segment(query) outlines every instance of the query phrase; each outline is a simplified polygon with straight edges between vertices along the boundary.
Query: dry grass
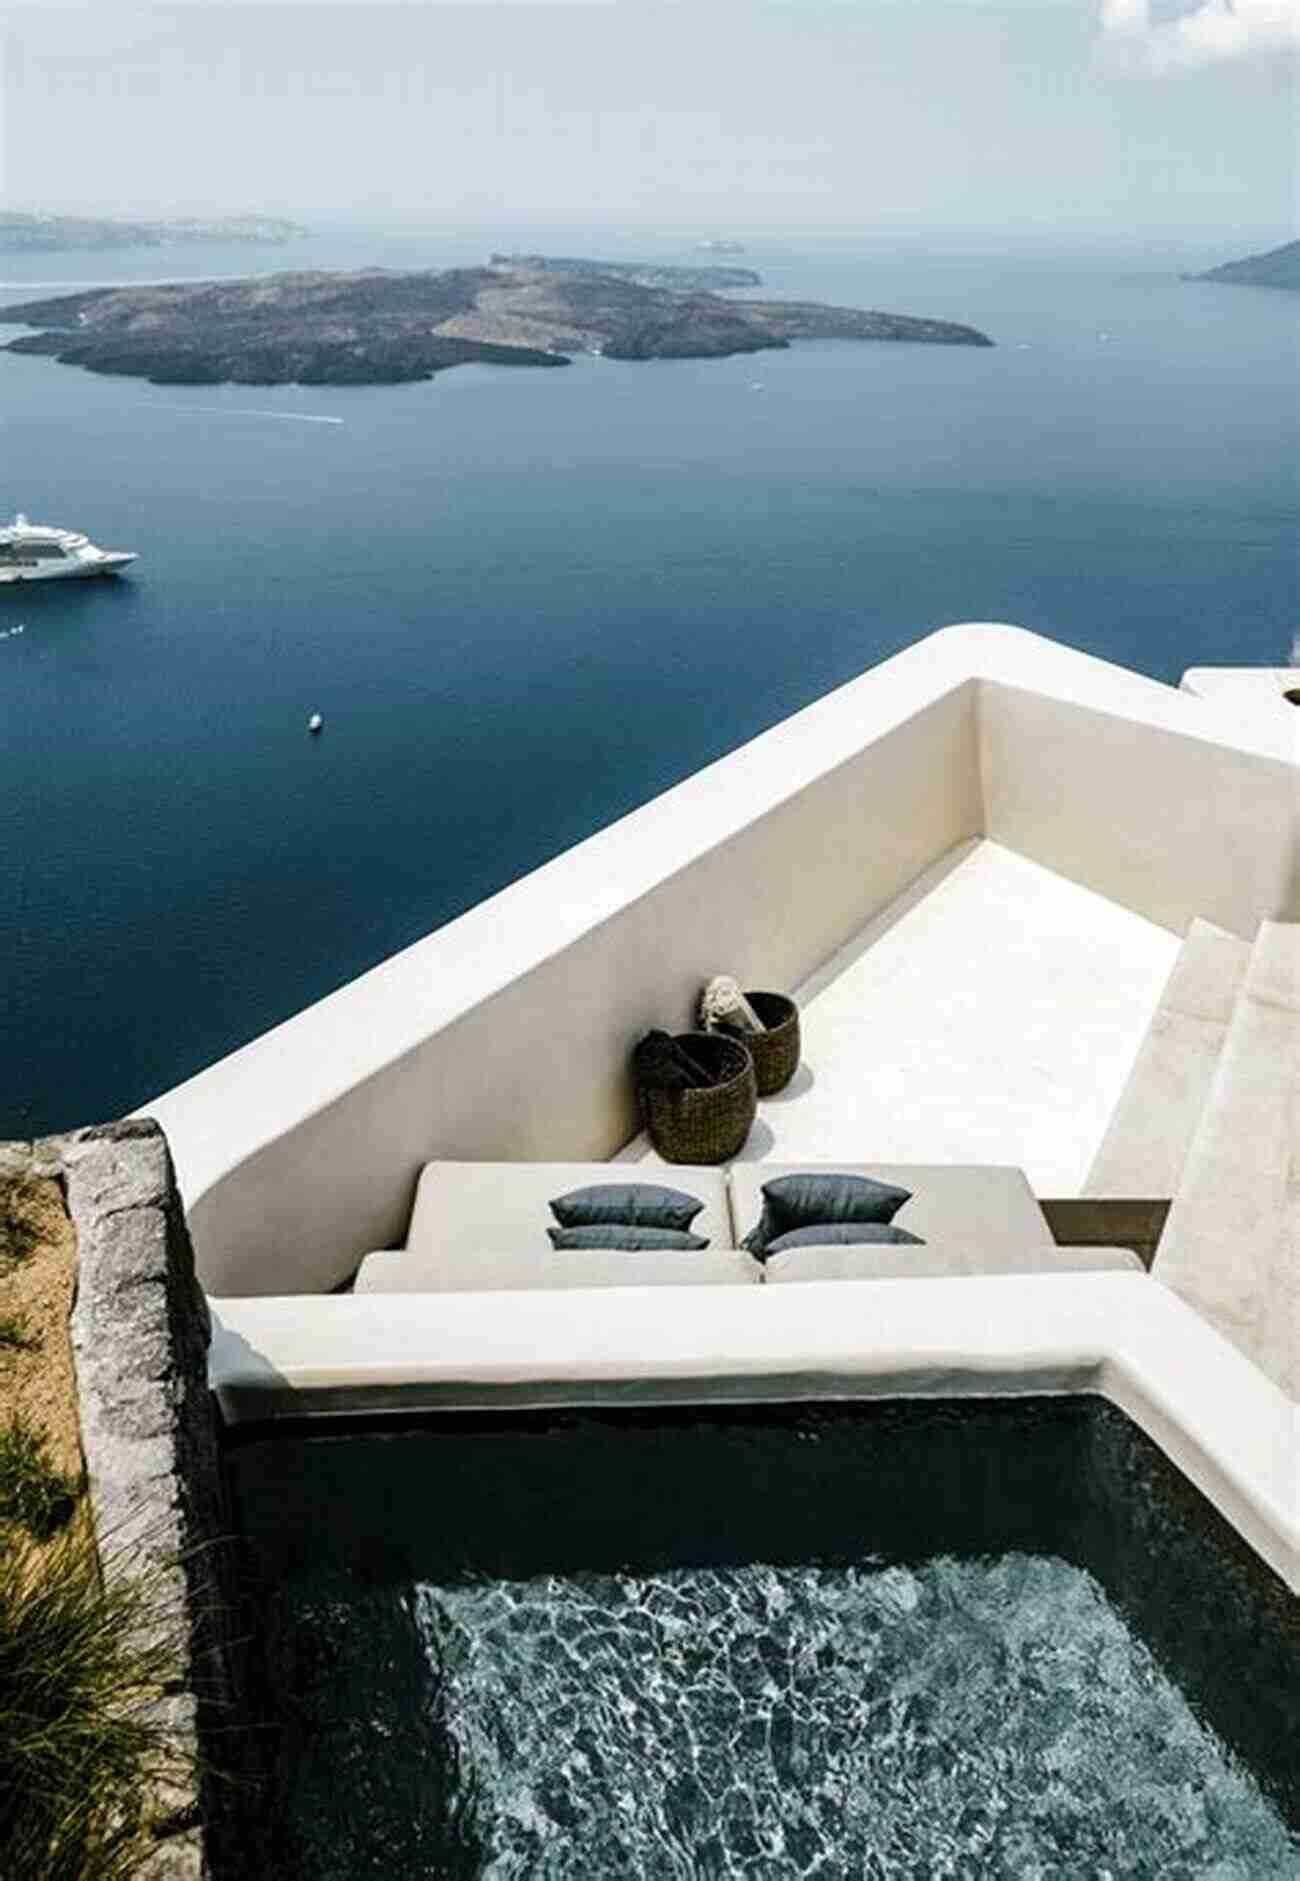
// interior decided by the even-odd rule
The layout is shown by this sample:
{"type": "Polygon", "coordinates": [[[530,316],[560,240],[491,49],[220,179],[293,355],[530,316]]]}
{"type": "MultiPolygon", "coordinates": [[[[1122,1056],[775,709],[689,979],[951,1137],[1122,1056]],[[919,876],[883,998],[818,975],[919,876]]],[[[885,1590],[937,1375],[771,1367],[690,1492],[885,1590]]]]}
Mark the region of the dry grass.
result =
{"type": "Polygon", "coordinates": [[[8,1881],[128,1881],[155,1853],[149,1802],[161,1787],[180,1778],[185,1767],[157,1705],[162,1689],[175,1676],[177,1657],[168,1626],[160,1623],[148,1582],[105,1577],[85,1528],[77,1526],[43,1549],[12,1529],[0,1541],[0,1870],[8,1881]]]}
{"type": "Polygon", "coordinates": [[[85,1496],[75,1373],[68,1325],[76,1281],[76,1240],[57,1181],[24,1177],[0,1179],[0,1873],[6,1881],[126,1881],[157,1853],[151,1825],[152,1799],[184,1769],[157,1703],[182,1663],[173,1634],[147,1580],[124,1578],[100,1562],[85,1496]]]}
{"type": "Polygon", "coordinates": [[[74,1364],[68,1327],[76,1280],[76,1241],[58,1182],[48,1179],[12,1178],[0,1181],[0,1427],[8,1427],[16,1417],[40,1437],[50,1470],[67,1481],[80,1482],[83,1473],[74,1364]]]}

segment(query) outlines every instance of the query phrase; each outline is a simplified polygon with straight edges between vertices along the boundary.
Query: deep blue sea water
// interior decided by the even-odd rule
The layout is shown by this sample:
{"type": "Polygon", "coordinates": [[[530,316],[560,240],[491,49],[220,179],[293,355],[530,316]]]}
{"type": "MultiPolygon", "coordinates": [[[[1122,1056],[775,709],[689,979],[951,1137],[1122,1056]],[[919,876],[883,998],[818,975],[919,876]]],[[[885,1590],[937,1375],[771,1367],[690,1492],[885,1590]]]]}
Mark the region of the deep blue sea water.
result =
{"type": "MultiPolygon", "coordinates": [[[[749,244],[767,292],[971,321],[997,340],[996,350],[822,343],[740,360],[633,364],[583,359],[566,371],[463,368],[422,386],[348,389],[161,388],[0,353],[0,515],[19,509],[142,554],[129,579],[0,594],[0,950],[0,1137],[56,1128],[126,1112],[917,636],[952,620],[1006,619],[1170,681],[1192,664],[1285,663],[1300,619],[1296,296],[1185,283],[1176,271],[1220,259],[974,252],[791,238],[749,244]]],[[[348,230],[275,251],[223,249],[0,261],[0,311],[46,284],[246,272],[275,266],[446,265],[485,258],[499,234],[428,241],[348,230]]],[[[693,260],[689,244],[532,230],[528,247],[693,260]]]]}

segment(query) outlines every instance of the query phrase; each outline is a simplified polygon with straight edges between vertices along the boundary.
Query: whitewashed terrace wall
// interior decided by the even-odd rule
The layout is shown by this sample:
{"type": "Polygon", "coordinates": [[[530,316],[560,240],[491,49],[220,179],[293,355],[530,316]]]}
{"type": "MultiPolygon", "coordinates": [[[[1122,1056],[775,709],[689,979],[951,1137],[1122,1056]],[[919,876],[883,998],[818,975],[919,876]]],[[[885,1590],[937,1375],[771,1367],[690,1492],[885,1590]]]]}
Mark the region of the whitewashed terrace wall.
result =
{"type": "Polygon", "coordinates": [[[626,1067],[630,1045],[649,1025],[686,1025],[701,977],[723,966],[752,986],[797,984],[950,847],[985,833],[1179,932],[1196,913],[1246,935],[1294,902],[1296,771],[1266,751],[1228,741],[1205,703],[1014,628],[970,625],[933,635],[793,717],[147,1107],[166,1127],[185,1191],[202,1280],[218,1296],[325,1291],[345,1277],[368,1250],[401,1241],[419,1164],[432,1158],[592,1160],[612,1153],[636,1128],[626,1067]]]}
{"type": "MultiPolygon", "coordinates": [[[[646,875],[625,905],[602,909],[611,879],[597,855],[573,853],[487,902],[378,971],[381,985],[359,983],[280,1028],[277,1083],[288,1075],[292,1028],[306,1029],[346,1075],[339,1093],[264,1144],[190,1208],[204,1283],[219,1295],[326,1289],[350,1273],[367,1250],[401,1242],[419,1165],[430,1158],[599,1160],[615,1151],[638,1128],[626,1069],[631,1046],[651,1025],[686,1027],[701,979],[723,964],[749,984],[794,984],[946,849],[975,833],[979,818],[972,690],[962,686],[684,863],[647,830],[646,875]],[[345,1073],[361,1056],[341,1049],[373,992],[398,1004],[410,1029],[398,1053],[351,1080],[345,1073]],[[439,980],[470,982],[448,1011],[429,1013],[421,992],[439,980]],[[504,974],[487,970],[505,941],[504,974]]],[[[698,836],[705,829],[688,800],[680,806],[684,827],[698,836]]],[[[636,815],[610,831],[639,848],[636,815]]],[[[707,798],[708,771],[684,789],[707,798]]]]}
{"type": "Polygon", "coordinates": [[[1114,711],[987,679],[980,686],[979,715],[985,834],[1180,935],[1197,915],[1250,940],[1262,919],[1300,919],[1300,771],[1278,758],[1114,711]]]}

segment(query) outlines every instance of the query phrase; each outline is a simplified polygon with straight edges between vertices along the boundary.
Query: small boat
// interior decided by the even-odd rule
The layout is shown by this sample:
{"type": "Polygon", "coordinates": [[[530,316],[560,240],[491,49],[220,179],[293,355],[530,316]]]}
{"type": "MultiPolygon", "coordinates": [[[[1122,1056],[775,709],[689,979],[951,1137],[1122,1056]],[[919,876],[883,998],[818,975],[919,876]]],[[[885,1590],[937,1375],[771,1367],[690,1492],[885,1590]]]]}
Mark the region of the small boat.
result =
{"type": "Polygon", "coordinates": [[[53,527],[33,524],[21,513],[10,526],[0,527],[0,584],[116,574],[138,558],[135,552],[99,549],[84,534],[53,527]]]}

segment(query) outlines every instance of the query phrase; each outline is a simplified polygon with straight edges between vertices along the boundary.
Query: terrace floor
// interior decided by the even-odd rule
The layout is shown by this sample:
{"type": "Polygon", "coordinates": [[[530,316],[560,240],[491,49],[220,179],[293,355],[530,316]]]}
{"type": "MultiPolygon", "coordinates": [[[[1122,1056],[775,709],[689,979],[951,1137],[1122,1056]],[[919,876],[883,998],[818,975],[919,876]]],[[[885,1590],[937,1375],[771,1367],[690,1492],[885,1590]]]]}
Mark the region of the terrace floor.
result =
{"type": "MultiPolygon", "coordinates": [[[[1021,1166],[1038,1195],[1068,1197],[1081,1189],[1178,951],[1180,937],[987,839],[952,850],[795,991],[803,1014],[803,1062],[788,1090],[764,1102],[740,1161],[996,1162],[1021,1166]]],[[[647,1141],[640,1137],[622,1153],[626,1161],[651,1159],[647,1141]]]]}

